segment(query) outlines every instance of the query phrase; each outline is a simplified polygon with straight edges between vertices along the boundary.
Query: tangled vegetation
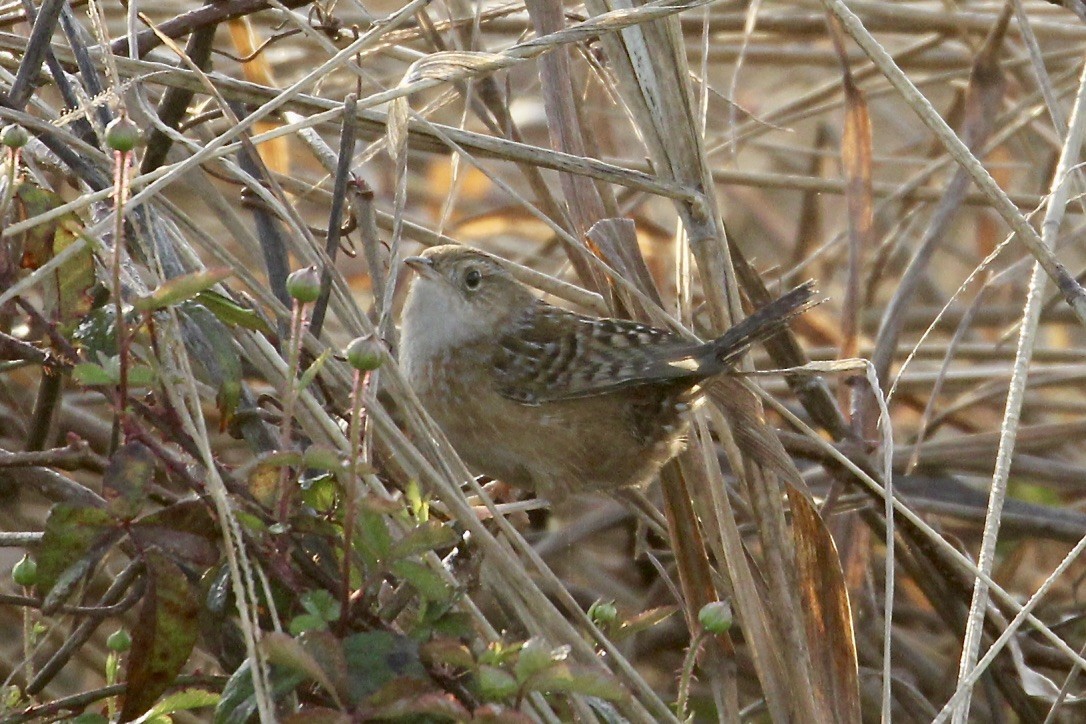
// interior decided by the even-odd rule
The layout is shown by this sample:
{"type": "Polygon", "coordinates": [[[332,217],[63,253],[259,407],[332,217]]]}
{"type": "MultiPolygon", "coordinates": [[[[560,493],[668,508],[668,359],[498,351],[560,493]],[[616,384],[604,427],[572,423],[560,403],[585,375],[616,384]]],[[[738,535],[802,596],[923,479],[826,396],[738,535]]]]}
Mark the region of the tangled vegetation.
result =
{"type": "Polygon", "coordinates": [[[1084,716],[1086,510],[1083,252],[1086,10],[1080,0],[984,2],[669,2],[218,0],[206,4],[14,0],[0,5],[0,230],[0,552],[12,577],[0,590],[0,721],[425,721],[1076,721],[1084,716]],[[438,243],[470,243],[510,260],[519,278],[559,305],[712,336],[781,291],[813,277],[826,300],[706,389],[685,450],[649,489],[555,505],[470,474],[421,407],[395,362],[403,257],[438,243]]]}

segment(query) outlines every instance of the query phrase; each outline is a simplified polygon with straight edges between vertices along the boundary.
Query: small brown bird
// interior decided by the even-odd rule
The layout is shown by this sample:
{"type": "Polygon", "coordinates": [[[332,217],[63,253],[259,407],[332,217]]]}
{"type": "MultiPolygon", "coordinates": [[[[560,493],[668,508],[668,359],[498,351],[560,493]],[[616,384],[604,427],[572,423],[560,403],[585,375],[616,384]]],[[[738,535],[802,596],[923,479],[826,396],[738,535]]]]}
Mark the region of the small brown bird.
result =
{"type": "Polygon", "coordinates": [[[444,245],[404,260],[416,273],[403,310],[400,360],[408,381],[469,468],[557,502],[571,493],[615,489],[647,483],[683,448],[687,412],[699,396],[699,383],[724,371],[752,344],[770,337],[812,304],[813,287],[809,282],[760,309],[715,340],[699,344],[672,332],[625,320],[580,315],[543,302],[512,276],[499,258],[464,246],[444,245]]]}

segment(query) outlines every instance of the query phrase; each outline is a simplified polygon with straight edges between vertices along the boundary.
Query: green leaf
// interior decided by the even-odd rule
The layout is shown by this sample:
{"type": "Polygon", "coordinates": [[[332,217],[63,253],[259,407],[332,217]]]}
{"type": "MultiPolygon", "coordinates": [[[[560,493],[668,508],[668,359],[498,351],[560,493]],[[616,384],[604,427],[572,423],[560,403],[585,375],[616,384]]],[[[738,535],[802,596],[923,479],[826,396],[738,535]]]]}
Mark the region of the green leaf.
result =
{"type": "Polygon", "coordinates": [[[42,540],[37,552],[38,575],[37,592],[43,599],[51,592],[61,574],[82,559],[99,539],[116,525],[114,518],[104,508],[80,507],[65,503],[60,503],[53,506],[47,519],[42,540]]]}
{"type": "Polygon", "coordinates": [[[248,531],[254,534],[260,534],[266,532],[268,528],[267,524],[259,517],[247,511],[237,510],[234,514],[240,525],[248,531]]]}
{"type": "Polygon", "coordinates": [[[190,273],[176,277],[165,282],[148,295],[139,297],[133,302],[133,307],[140,311],[148,312],[157,310],[189,300],[232,275],[232,270],[228,268],[217,268],[190,273]]]}
{"type": "Polygon", "coordinates": [[[356,550],[363,555],[368,566],[373,567],[379,562],[387,559],[392,547],[392,542],[385,519],[378,513],[367,509],[363,506],[359,511],[359,524],[355,526],[356,533],[356,550]]]}
{"type": "Polygon", "coordinates": [[[232,326],[237,326],[270,336],[274,332],[266,321],[253,310],[241,306],[227,297],[217,292],[207,290],[197,294],[195,300],[223,323],[232,326]]]}
{"type": "Polygon", "coordinates": [[[668,605],[647,610],[624,621],[617,631],[612,632],[612,637],[619,641],[635,634],[645,631],[663,621],[680,610],[678,605],[668,605]]]}
{"type": "Polygon", "coordinates": [[[230,423],[241,399],[242,385],[242,371],[237,341],[234,333],[203,306],[193,303],[184,303],[178,307],[185,344],[190,356],[198,359],[206,380],[216,389],[216,402],[220,411],[220,432],[225,431],[230,423]]]}
{"type": "MultiPolygon", "coordinates": [[[[216,724],[246,724],[253,716],[257,710],[250,666],[251,660],[247,658],[231,676],[225,686],[212,720],[216,724]]],[[[279,667],[272,667],[271,678],[273,698],[277,698],[293,690],[306,679],[300,672],[286,670],[279,667]]]]}
{"type": "Polygon", "coordinates": [[[327,622],[334,622],[340,618],[340,604],[330,592],[323,589],[315,589],[304,593],[300,598],[300,602],[305,610],[327,622]]]}
{"type": "Polygon", "coordinates": [[[218,693],[196,688],[190,688],[175,692],[164,697],[143,716],[136,720],[133,724],[142,724],[154,717],[169,715],[176,712],[216,706],[222,697],[218,693]]]}
{"type": "Polygon", "coordinates": [[[292,618],[289,624],[288,628],[291,635],[298,636],[307,632],[327,630],[328,626],[327,622],[320,616],[312,614],[301,614],[292,618]]]}
{"type": "Polygon", "coordinates": [[[546,693],[574,693],[614,701],[624,699],[627,695],[626,691],[618,681],[608,674],[598,669],[563,662],[549,667],[528,679],[523,685],[525,690],[546,693]]]}
{"type": "Polygon", "coordinates": [[[487,665],[480,665],[475,674],[475,687],[479,694],[484,700],[493,701],[499,701],[513,696],[519,689],[517,680],[510,674],[502,669],[487,665]]]}
{"type": "Polygon", "coordinates": [[[109,724],[109,719],[105,716],[99,713],[93,712],[85,712],[68,720],[68,724],[109,724]]]}
{"type": "Polygon", "coordinates": [[[116,326],[116,311],[114,306],[108,304],[92,310],[82,318],[72,334],[72,341],[87,351],[88,358],[97,359],[99,354],[107,356],[115,356],[117,352],[116,343],[117,339],[116,326]]]}
{"type": "Polygon", "coordinates": [[[424,523],[428,521],[429,517],[429,511],[427,502],[423,498],[418,481],[410,478],[405,489],[405,497],[408,503],[409,509],[419,522],[424,523]]]}
{"type": "Polygon", "coordinates": [[[373,631],[352,635],[343,641],[343,650],[346,657],[349,694],[352,704],[356,704],[394,679],[404,676],[428,682],[428,676],[419,658],[417,644],[409,638],[386,631],[373,631]]]}
{"type": "MultiPolygon", "coordinates": [[[[77,364],[73,367],[72,374],[73,379],[76,383],[87,386],[106,385],[117,385],[120,381],[120,362],[117,356],[103,358],[103,364],[99,364],[87,362],[77,364]]],[[[156,371],[148,365],[130,363],[128,369],[128,384],[133,387],[149,387],[156,381],[156,371]]]]}
{"type": "Polygon", "coordinates": [[[275,501],[282,472],[280,468],[298,466],[302,461],[301,454],[296,451],[275,451],[262,456],[238,472],[238,477],[244,477],[249,491],[257,501],[269,506],[275,501]]]}
{"type": "Polygon", "coordinates": [[[304,466],[310,468],[331,472],[337,472],[343,469],[344,462],[339,453],[332,448],[320,445],[311,445],[304,452],[302,457],[304,466]]]}
{"type": "Polygon", "coordinates": [[[515,672],[517,680],[522,683],[562,661],[568,656],[568,648],[564,647],[552,649],[546,641],[539,637],[533,637],[524,643],[519,653],[515,667],[515,672]]]}
{"type": "Polygon", "coordinates": [[[107,385],[111,385],[116,384],[119,380],[115,379],[111,373],[102,366],[98,364],[87,362],[76,364],[72,370],[72,377],[73,381],[84,386],[107,385]]]}
{"type": "Polygon", "coordinates": [[[473,623],[469,613],[458,611],[444,611],[436,618],[429,621],[429,626],[434,634],[462,638],[467,638],[473,635],[473,623]]]}
{"type": "Polygon", "coordinates": [[[330,514],[335,507],[338,497],[337,493],[336,476],[330,473],[322,473],[312,477],[303,478],[300,482],[302,490],[302,503],[312,508],[320,514],[330,514]]]}
{"type": "Polygon", "coordinates": [[[424,564],[411,559],[405,559],[394,562],[391,567],[393,573],[409,582],[419,593],[425,599],[439,603],[447,602],[451,597],[453,590],[437,572],[424,564]]]}
{"type": "Polygon", "coordinates": [[[120,716],[122,722],[134,719],[150,709],[156,701],[173,683],[191,654],[197,639],[199,603],[184,573],[160,552],[153,549],[145,553],[147,587],[136,624],[133,629],[133,647],[129,655],[126,673],[127,689],[120,716]]]}
{"type": "Polygon", "coordinates": [[[44,597],[41,607],[42,614],[51,615],[64,603],[75,588],[91,571],[98,562],[121,537],[123,533],[116,529],[110,529],[98,538],[85,554],[62,572],[57,578],[48,594],[44,597]]]}
{"type": "Polygon", "coordinates": [[[313,381],[333,352],[330,348],[324,350],[307,368],[300,377],[297,388],[299,392],[305,389],[313,381]]]}
{"type": "Polygon", "coordinates": [[[452,528],[435,520],[431,520],[415,527],[393,545],[390,555],[394,560],[428,552],[434,549],[454,545],[458,540],[458,536],[452,528]]]}
{"type": "Polygon", "coordinates": [[[147,365],[138,364],[129,366],[128,375],[128,384],[133,387],[148,387],[154,384],[157,376],[155,369],[147,365]]]}

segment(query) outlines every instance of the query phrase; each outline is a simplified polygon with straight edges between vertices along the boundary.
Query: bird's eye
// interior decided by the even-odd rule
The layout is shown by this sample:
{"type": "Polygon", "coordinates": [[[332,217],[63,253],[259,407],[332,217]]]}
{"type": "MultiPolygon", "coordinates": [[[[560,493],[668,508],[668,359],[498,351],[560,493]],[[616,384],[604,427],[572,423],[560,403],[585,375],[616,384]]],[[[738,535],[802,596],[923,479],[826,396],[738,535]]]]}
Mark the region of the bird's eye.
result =
{"type": "Polygon", "coordinates": [[[465,273],[464,282],[465,287],[469,290],[475,290],[479,288],[482,280],[482,274],[476,269],[472,268],[465,273]]]}

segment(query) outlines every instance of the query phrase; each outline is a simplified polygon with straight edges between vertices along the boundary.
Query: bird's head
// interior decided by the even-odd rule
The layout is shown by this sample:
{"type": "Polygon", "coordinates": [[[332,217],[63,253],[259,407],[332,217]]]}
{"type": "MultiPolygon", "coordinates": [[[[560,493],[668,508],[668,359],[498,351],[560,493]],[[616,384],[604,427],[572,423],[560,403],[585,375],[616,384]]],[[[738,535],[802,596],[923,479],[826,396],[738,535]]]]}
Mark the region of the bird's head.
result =
{"type": "Polygon", "coordinates": [[[484,252],[457,245],[443,245],[427,249],[421,255],[406,258],[405,262],[416,274],[410,289],[403,315],[404,336],[408,337],[421,331],[447,343],[467,342],[476,337],[485,336],[492,337],[508,322],[537,301],[529,289],[514,278],[500,259],[484,252]]]}

